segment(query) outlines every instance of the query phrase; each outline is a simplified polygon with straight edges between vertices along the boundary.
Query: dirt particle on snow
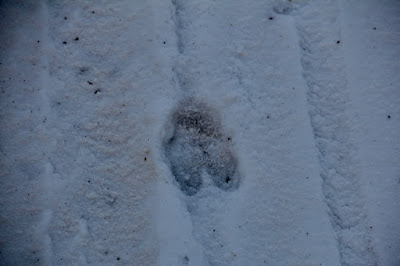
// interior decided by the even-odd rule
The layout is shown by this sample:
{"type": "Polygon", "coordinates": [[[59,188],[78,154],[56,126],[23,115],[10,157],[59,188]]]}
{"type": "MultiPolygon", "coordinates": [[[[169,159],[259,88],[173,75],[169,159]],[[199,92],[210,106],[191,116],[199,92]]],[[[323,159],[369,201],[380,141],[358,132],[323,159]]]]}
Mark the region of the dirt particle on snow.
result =
{"type": "Polygon", "coordinates": [[[79,37],[77,37],[76,36],[75,41],[78,41],[79,39],[79,37]]]}
{"type": "Polygon", "coordinates": [[[117,257],[118,262],[120,259],[120,257],[117,257]]]}
{"type": "Polygon", "coordinates": [[[144,161],[147,161],[147,159],[148,158],[144,157],[144,161]]]}
{"type": "Polygon", "coordinates": [[[94,91],[94,94],[97,94],[101,92],[101,91],[102,90],[98,89],[94,91]]]}
{"type": "Polygon", "coordinates": [[[90,85],[93,85],[93,83],[89,81],[86,82],[90,85]]]}
{"type": "Polygon", "coordinates": [[[341,41],[339,40],[335,43],[339,44],[341,41]]]}
{"type": "Polygon", "coordinates": [[[275,18],[271,16],[270,15],[269,20],[273,20],[275,18]]]}
{"type": "Polygon", "coordinates": [[[68,43],[65,41],[63,41],[63,44],[66,45],[68,43]]]}
{"type": "Polygon", "coordinates": [[[378,28],[374,27],[373,30],[376,30],[378,28]]]}
{"type": "Polygon", "coordinates": [[[67,20],[67,17],[65,15],[64,20],[67,20]]]}
{"type": "Polygon", "coordinates": [[[389,119],[392,117],[389,115],[386,117],[389,119]]]}

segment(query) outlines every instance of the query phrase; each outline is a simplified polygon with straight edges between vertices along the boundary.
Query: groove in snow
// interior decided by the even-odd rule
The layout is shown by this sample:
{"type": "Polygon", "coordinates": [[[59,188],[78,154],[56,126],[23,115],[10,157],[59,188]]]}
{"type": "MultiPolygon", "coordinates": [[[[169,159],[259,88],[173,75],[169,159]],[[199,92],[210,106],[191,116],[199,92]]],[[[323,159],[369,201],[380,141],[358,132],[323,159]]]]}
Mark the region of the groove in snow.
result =
{"type": "Polygon", "coordinates": [[[316,7],[308,10],[306,5],[302,13],[296,17],[297,28],[299,36],[299,44],[301,52],[301,62],[303,70],[303,75],[308,87],[307,98],[311,123],[319,156],[320,166],[320,175],[323,181],[323,192],[330,211],[331,222],[337,235],[338,247],[342,265],[376,265],[377,259],[372,244],[366,221],[366,213],[358,180],[359,176],[352,153],[354,148],[350,139],[350,126],[345,112],[348,99],[347,84],[340,51],[340,25],[338,19],[339,11],[335,3],[321,5],[320,9],[330,9],[325,12],[315,13],[316,7]]]}

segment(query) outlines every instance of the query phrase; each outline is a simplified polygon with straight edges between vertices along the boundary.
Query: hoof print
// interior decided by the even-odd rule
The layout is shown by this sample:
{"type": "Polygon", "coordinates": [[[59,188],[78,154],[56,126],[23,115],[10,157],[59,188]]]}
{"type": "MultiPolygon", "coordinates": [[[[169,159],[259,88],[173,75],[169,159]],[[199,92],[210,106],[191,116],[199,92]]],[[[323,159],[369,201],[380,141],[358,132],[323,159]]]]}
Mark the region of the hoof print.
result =
{"type": "Polygon", "coordinates": [[[179,185],[182,192],[190,196],[195,194],[205,185],[204,178],[210,178],[212,184],[221,189],[227,191],[233,191],[239,187],[240,179],[236,170],[237,166],[237,162],[232,152],[229,142],[222,132],[220,120],[217,112],[206,104],[191,98],[181,102],[172,114],[171,118],[174,128],[172,136],[164,145],[166,156],[169,161],[172,174],[179,185]]]}

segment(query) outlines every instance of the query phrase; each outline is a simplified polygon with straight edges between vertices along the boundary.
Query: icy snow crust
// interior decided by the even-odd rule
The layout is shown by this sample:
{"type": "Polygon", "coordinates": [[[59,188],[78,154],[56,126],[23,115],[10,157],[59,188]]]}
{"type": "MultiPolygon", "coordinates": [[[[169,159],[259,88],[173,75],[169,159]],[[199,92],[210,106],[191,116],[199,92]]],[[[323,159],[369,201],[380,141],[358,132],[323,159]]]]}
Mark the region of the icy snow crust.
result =
{"type": "Polygon", "coordinates": [[[395,1],[259,1],[213,0],[129,1],[34,1],[0,2],[0,212],[0,265],[360,265],[400,265],[400,167],[399,163],[400,99],[399,90],[400,4],[395,1]]]}

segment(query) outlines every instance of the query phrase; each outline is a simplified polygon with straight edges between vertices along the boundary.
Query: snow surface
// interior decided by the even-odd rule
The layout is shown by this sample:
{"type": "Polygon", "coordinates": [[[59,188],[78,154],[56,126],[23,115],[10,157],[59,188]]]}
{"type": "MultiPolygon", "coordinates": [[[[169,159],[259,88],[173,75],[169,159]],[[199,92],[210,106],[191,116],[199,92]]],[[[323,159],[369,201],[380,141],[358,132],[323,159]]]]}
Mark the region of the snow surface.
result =
{"type": "Polygon", "coordinates": [[[303,1],[213,0],[129,1],[57,1],[0,1],[0,265],[377,265],[400,265],[400,119],[400,2],[395,0],[303,1]]]}

